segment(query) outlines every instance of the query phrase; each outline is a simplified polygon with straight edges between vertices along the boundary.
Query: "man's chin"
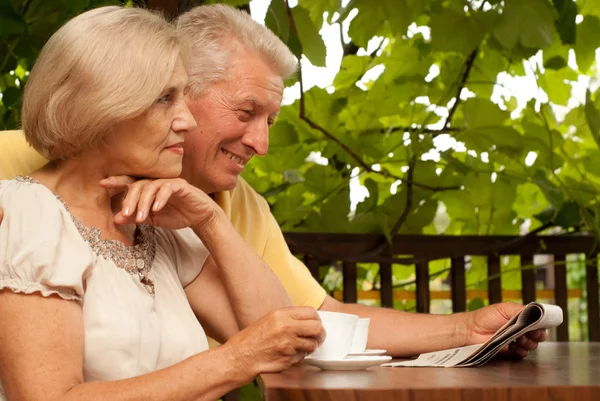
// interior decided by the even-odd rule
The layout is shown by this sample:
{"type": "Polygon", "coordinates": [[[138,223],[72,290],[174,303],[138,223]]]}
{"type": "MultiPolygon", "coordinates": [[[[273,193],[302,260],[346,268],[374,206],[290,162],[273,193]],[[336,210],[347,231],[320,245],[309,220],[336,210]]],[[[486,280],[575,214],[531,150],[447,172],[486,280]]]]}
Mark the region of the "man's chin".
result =
{"type": "Polygon", "coordinates": [[[217,180],[213,181],[210,186],[212,190],[211,193],[229,191],[234,190],[238,183],[238,179],[239,175],[228,175],[217,180]]]}

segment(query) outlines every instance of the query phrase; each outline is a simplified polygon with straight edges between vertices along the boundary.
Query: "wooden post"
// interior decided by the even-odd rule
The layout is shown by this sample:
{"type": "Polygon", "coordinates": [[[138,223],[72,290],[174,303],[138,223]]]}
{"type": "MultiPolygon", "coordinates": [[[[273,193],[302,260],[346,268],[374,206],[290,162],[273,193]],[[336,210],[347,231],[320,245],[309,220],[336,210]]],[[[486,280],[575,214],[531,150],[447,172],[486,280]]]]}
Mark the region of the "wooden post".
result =
{"type": "Polygon", "coordinates": [[[452,307],[453,313],[466,311],[466,291],[465,268],[465,262],[464,257],[460,257],[451,259],[451,285],[452,307]]]}
{"type": "Polygon", "coordinates": [[[533,264],[533,255],[521,255],[520,259],[522,268],[527,266],[527,268],[521,270],[522,294],[522,298],[523,304],[527,304],[536,300],[535,275],[536,273],[535,268],[532,268],[533,264]]]}
{"type": "Polygon", "coordinates": [[[357,303],[357,268],[356,263],[347,262],[343,262],[343,299],[344,303],[357,303]]]}
{"type": "Polygon", "coordinates": [[[428,262],[422,262],[415,265],[416,273],[416,300],[417,312],[424,313],[429,313],[430,309],[430,300],[429,277],[429,271],[428,262]]]}
{"type": "Polygon", "coordinates": [[[557,341],[569,341],[569,333],[568,300],[566,274],[566,255],[554,255],[554,270],[555,292],[555,299],[556,305],[562,308],[563,312],[563,323],[557,327],[557,341]]]}
{"type": "Polygon", "coordinates": [[[490,304],[502,302],[502,294],[501,279],[500,275],[501,271],[500,266],[500,260],[498,255],[489,255],[488,258],[488,296],[490,304]]]}

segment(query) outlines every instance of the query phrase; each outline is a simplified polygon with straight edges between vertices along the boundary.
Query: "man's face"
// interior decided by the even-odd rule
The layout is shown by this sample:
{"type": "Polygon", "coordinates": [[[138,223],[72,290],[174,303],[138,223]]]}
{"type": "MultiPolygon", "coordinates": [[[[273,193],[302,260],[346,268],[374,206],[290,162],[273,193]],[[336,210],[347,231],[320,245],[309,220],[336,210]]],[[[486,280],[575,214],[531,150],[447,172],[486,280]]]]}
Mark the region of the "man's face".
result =
{"type": "Polygon", "coordinates": [[[197,123],[197,127],[186,135],[182,177],[192,184],[209,193],[233,189],[236,185],[238,177],[247,162],[255,155],[264,156],[268,149],[268,131],[279,111],[284,88],[283,79],[275,73],[259,58],[251,55],[243,54],[235,58],[230,70],[229,80],[217,82],[208,87],[200,96],[193,98],[188,96],[187,100],[188,106],[197,123]]]}

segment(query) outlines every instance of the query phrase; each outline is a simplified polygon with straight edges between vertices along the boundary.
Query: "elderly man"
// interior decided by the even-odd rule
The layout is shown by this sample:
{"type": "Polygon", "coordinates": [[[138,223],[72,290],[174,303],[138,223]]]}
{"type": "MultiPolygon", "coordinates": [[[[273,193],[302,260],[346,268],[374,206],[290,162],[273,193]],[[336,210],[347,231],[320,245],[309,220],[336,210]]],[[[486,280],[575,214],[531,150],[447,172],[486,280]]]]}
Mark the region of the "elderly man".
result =
{"type": "MultiPolygon", "coordinates": [[[[182,177],[211,195],[225,211],[238,231],[257,253],[261,255],[278,277],[295,305],[312,306],[320,310],[350,313],[371,318],[368,348],[386,349],[392,355],[402,356],[484,342],[509,319],[521,310],[522,306],[510,303],[492,305],[476,311],[449,315],[433,315],[409,313],[354,304],[341,303],[329,296],[300,261],[291,254],[266,201],[239,177],[246,163],[255,155],[264,156],[268,149],[268,130],[280,110],[285,78],[296,72],[296,60],[287,47],[269,30],[253,21],[248,14],[224,5],[198,6],[179,17],[177,24],[181,34],[190,45],[192,57],[189,74],[190,79],[187,103],[198,124],[197,128],[185,138],[185,153],[182,177]]],[[[249,323],[251,305],[240,305],[234,294],[228,293],[228,297],[213,296],[220,291],[228,292],[216,269],[207,266],[185,290],[200,321],[211,321],[208,316],[218,315],[220,324],[205,328],[208,334],[222,343],[249,323]]],[[[510,345],[510,353],[521,358],[547,338],[546,331],[536,331],[520,338],[510,345]]],[[[16,152],[7,153],[7,157],[17,157],[24,166],[10,173],[26,173],[40,163],[38,156],[23,147],[19,136],[10,146],[22,147],[16,152]]]]}

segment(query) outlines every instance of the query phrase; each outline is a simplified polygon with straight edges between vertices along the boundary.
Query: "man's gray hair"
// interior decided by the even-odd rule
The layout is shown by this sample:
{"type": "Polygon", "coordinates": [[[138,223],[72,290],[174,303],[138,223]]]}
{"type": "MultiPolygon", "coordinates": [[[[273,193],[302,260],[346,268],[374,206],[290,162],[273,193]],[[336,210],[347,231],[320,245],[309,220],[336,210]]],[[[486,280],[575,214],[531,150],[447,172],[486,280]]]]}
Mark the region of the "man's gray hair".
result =
{"type": "Polygon", "coordinates": [[[190,61],[188,73],[189,79],[190,95],[196,96],[213,83],[228,79],[229,68],[237,56],[243,51],[255,54],[265,62],[273,71],[284,79],[289,77],[297,71],[297,61],[293,54],[288,48],[272,31],[253,20],[248,13],[223,4],[198,6],[182,14],[176,21],[178,31],[183,43],[189,47],[190,61]]]}

